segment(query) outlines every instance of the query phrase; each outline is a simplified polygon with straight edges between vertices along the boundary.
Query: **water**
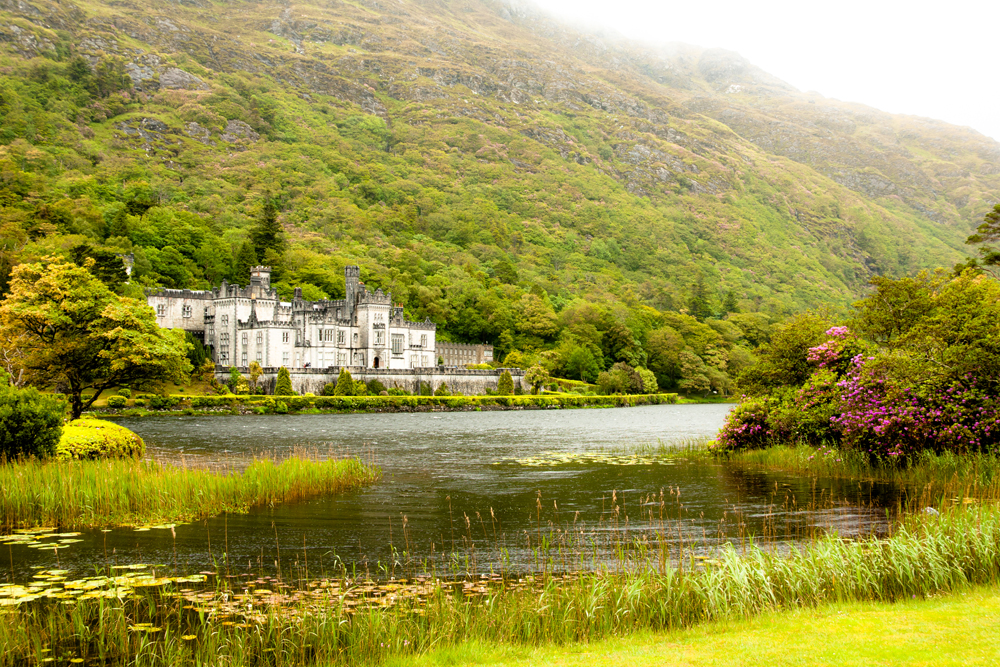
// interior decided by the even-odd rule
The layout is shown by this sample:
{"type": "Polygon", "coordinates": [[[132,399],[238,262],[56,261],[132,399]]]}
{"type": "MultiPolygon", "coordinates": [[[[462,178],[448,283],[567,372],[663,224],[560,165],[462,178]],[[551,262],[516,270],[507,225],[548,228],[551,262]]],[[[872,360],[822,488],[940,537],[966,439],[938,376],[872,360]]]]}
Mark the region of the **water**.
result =
{"type": "MultiPolygon", "coordinates": [[[[261,452],[281,458],[300,448],[325,456],[357,456],[382,466],[383,481],[357,492],[179,525],[175,529],[88,531],[82,541],[56,553],[16,545],[0,554],[0,565],[16,580],[29,575],[33,566],[59,567],[82,571],[106,564],[161,563],[187,573],[228,567],[236,571],[269,571],[308,564],[312,574],[332,573],[342,566],[380,578],[454,566],[484,572],[501,566],[522,572],[542,566],[535,551],[541,537],[555,543],[582,547],[588,563],[607,562],[617,544],[636,539],[659,540],[670,548],[709,552],[723,542],[744,543],[747,534],[766,535],[779,545],[801,539],[821,529],[852,535],[879,531],[885,522],[880,507],[896,503],[894,489],[834,480],[816,480],[741,469],[721,464],[663,463],[629,466],[598,462],[533,467],[511,462],[511,458],[540,457],[543,452],[579,453],[628,450],[644,444],[675,445],[715,435],[731,405],[667,405],[617,409],[383,414],[175,417],[126,419],[119,422],[143,436],[151,459],[236,470],[261,452]]],[[[581,553],[565,548],[551,567],[579,567],[581,553]]]]}

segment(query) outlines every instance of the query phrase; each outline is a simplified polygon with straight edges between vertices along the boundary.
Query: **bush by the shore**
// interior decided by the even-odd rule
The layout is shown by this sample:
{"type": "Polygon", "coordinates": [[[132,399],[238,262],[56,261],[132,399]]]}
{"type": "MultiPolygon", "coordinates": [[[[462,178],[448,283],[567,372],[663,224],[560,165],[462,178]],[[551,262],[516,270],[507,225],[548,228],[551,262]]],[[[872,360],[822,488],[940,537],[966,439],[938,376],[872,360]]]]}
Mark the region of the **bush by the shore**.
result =
{"type": "Polygon", "coordinates": [[[142,456],[145,451],[145,444],[141,437],[128,429],[108,421],[89,418],[84,418],[69,422],[64,428],[54,452],[56,458],[62,460],[108,458],[133,458],[142,456]]]}

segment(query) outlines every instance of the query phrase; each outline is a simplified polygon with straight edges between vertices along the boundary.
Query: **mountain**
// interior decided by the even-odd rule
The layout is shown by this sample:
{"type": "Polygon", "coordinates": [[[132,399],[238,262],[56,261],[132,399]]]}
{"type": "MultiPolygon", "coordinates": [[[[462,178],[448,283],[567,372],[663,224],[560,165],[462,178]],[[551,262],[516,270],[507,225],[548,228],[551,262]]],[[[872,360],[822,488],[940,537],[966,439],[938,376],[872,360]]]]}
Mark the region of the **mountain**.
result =
{"type": "Polygon", "coordinates": [[[870,277],[951,265],[967,254],[964,239],[1000,197],[1000,144],[970,129],[804,94],[731,52],[676,45],[653,47],[562,25],[527,4],[494,0],[339,0],[299,3],[127,0],[0,0],[0,231],[4,267],[83,243],[134,254],[139,281],[173,287],[203,287],[244,272],[237,258],[269,195],[275,197],[288,244],[283,251],[259,247],[257,260],[275,263],[282,291],[303,283],[309,296],[339,296],[344,263],[360,263],[366,282],[391,290],[413,318],[432,317],[452,339],[497,342],[505,331],[530,343],[551,341],[581,301],[598,305],[630,325],[641,340],[651,310],[760,311],[776,316],[809,307],[842,307],[862,294],[870,277]],[[531,297],[543,301],[544,322],[523,322],[531,297]]]}

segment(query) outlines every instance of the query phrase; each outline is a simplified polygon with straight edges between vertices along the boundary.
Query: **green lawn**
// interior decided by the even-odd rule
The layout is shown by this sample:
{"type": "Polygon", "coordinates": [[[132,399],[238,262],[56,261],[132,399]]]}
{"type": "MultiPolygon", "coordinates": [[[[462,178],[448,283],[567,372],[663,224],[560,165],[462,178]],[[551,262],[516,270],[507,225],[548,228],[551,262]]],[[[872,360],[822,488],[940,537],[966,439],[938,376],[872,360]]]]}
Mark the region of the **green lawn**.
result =
{"type": "Polygon", "coordinates": [[[516,666],[543,665],[576,666],[596,665],[670,667],[713,665],[727,666],[920,665],[1000,665],[1000,587],[976,589],[953,595],[888,604],[859,603],[828,605],[816,609],[771,613],[752,620],[709,624],[662,634],[644,633],[595,643],[533,649],[468,644],[427,654],[419,659],[408,658],[388,661],[387,665],[459,665],[463,664],[516,666]]]}

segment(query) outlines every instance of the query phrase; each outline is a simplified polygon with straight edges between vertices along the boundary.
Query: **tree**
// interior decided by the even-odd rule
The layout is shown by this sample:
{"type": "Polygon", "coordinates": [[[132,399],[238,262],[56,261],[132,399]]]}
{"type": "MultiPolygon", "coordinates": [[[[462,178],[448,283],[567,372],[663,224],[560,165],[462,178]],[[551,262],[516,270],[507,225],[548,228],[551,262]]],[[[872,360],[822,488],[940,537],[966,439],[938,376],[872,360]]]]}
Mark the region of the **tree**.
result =
{"type": "MultiPolygon", "coordinates": [[[[251,393],[256,393],[259,379],[263,373],[263,369],[257,361],[251,361],[248,368],[248,382],[251,393]]],[[[280,382],[281,376],[281,372],[279,371],[278,381],[280,382]]],[[[277,395],[277,386],[275,392],[277,395]]],[[[290,381],[289,383],[289,390],[290,388],[290,381]]]]}
{"type": "Polygon", "coordinates": [[[1000,264],[1000,250],[993,246],[1000,238],[1000,204],[996,204],[986,215],[974,234],[968,237],[966,243],[972,245],[980,245],[978,250],[983,266],[995,266],[1000,264]]]}
{"type": "Polygon", "coordinates": [[[685,348],[679,355],[681,378],[678,384],[683,391],[690,393],[705,393],[712,387],[708,374],[709,370],[702,360],[689,348],[685,348]]]}
{"type": "Polygon", "coordinates": [[[700,321],[710,318],[713,314],[710,303],[709,291],[702,278],[699,278],[692,291],[692,297],[689,306],[689,311],[691,315],[700,321]]]}
{"type": "Polygon", "coordinates": [[[0,457],[9,460],[24,456],[48,456],[54,453],[62,432],[62,420],[65,404],[54,396],[43,394],[34,388],[18,388],[8,384],[4,373],[0,378],[0,457]]]}
{"type": "Polygon", "coordinates": [[[639,368],[635,370],[639,375],[642,381],[643,387],[643,392],[647,394],[656,394],[659,388],[655,374],[650,370],[643,368],[639,368]]]}
{"type": "Polygon", "coordinates": [[[568,377],[577,379],[587,382],[593,382],[599,373],[600,369],[591,351],[586,347],[576,347],[569,356],[566,362],[566,372],[568,377]]]}
{"type": "Polygon", "coordinates": [[[89,267],[80,267],[56,257],[44,257],[43,263],[23,264],[14,269],[10,292],[0,305],[0,339],[11,340],[23,336],[23,365],[28,381],[36,385],[66,387],[73,420],[89,408],[105,390],[118,386],[153,388],[165,381],[183,382],[191,370],[183,331],[162,329],[157,325],[154,312],[146,303],[118,296],[90,273],[89,267]]]}
{"type": "Polygon", "coordinates": [[[250,240],[253,245],[257,258],[266,258],[269,252],[278,257],[282,255],[286,247],[283,229],[278,221],[278,210],[274,200],[269,194],[265,194],[263,204],[262,214],[257,224],[250,232],[250,240]]]}
{"type": "Polygon", "coordinates": [[[510,396],[514,391],[514,385],[512,376],[508,370],[504,370],[501,374],[498,383],[497,394],[503,396],[510,396]]]}
{"type": "Polygon", "coordinates": [[[229,379],[228,384],[231,390],[235,392],[238,385],[242,377],[239,371],[235,366],[231,366],[229,370],[229,379]]]}
{"type": "Polygon", "coordinates": [[[89,265],[89,271],[113,291],[119,294],[128,277],[124,263],[121,257],[114,253],[106,250],[96,250],[88,244],[80,244],[69,250],[74,263],[82,267],[87,266],[87,258],[93,259],[93,263],[89,265]]]}
{"type": "MultiPolygon", "coordinates": [[[[278,372],[275,386],[274,395],[283,396],[288,396],[295,395],[292,386],[288,369],[285,367],[280,367],[278,372]]],[[[253,368],[251,364],[251,373],[253,372],[253,368]]]]}
{"type": "Polygon", "coordinates": [[[238,284],[245,286],[249,285],[252,268],[258,264],[258,257],[251,242],[247,240],[242,245],[236,258],[234,272],[234,281],[238,284]]]}
{"type": "Polygon", "coordinates": [[[334,395],[339,396],[350,396],[354,395],[354,382],[350,373],[346,369],[341,368],[336,385],[334,395]]]}
{"type": "Polygon", "coordinates": [[[534,365],[527,370],[525,374],[525,381],[532,387],[532,394],[537,394],[544,384],[550,380],[550,376],[542,366],[538,365],[534,365]]]}

